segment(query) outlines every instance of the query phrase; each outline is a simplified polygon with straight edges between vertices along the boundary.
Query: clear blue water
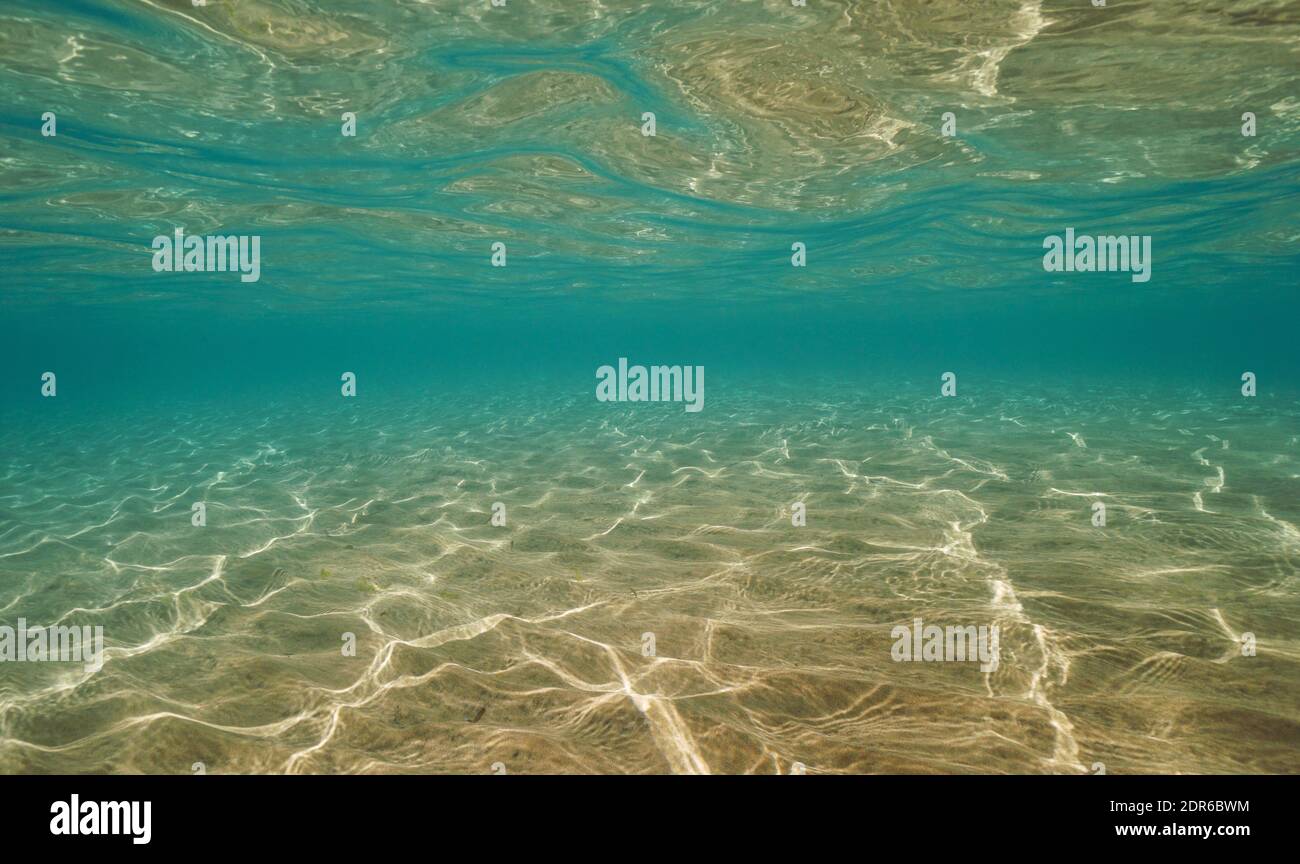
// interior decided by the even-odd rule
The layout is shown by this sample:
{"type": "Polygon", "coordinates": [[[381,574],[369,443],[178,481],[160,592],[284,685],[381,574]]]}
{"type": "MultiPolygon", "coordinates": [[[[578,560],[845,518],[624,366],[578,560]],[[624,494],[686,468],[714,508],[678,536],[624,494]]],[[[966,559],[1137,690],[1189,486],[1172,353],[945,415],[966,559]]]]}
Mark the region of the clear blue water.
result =
{"type": "Polygon", "coordinates": [[[103,625],[104,665],[0,663],[0,770],[20,771],[421,771],[788,772],[969,771],[1297,771],[1300,709],[1300,356],[1296,351],[1300,137],[1295,4],[1059,2],[580,3],[576,2],[139,2],[0,2],[0,623],[103,625]],[[890,628],[915,620],[1001,627],[1002,663],[990,674],[960,663],[894,663],[890,628]],[[618,361],[705,367],[705,406],[597,402],[595,370],[618,361]],[[179,228],[192,235],[259,235],[261,274],[154,271],[150,242],[179,228]],[[1043,238],[1065,233],[1150,236],[1152,274],[1045,272],[1043,238]],[[957,396],[940,396],[943,373],[956,374],[957,396]],[[340,394],[342,373],[356,374],[356,397],[340,394]]]}

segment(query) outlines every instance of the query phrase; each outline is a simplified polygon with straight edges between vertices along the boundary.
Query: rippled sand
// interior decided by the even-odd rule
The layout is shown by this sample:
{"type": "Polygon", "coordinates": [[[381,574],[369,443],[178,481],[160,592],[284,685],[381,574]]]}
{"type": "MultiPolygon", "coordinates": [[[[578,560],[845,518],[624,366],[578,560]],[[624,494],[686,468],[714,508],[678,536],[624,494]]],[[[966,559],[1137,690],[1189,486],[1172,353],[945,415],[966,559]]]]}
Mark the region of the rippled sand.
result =
{"type": "Polygon", "coordinates": [[[276,407],[211,404],[90,416],[72,408],[12,416],[0,433],[0,598],[6,622],[102,624],[108,647],[104,668],[89,677],[76,664],[0,663],[0,771],[189,773],[198,761],[210,772],[492,772],[705,772],[941,772],[1133,772],[1300,772],[1300,445],[1297,409],[1191,393],[1071,389],[1031,392],[1004,384],[978,395],[942,400],[907,384],[883,390],[737,388],[733,382],[693,416],[676,405],[599,405],[588,395],[443,396],[426,402],[310,401],[276,407]],[[932,624],[1000,626],[1001,664],[989,675],[970,663],[894,663],[890,629],[919,617],[932,624]],[[192,502],[207,501],[208,526],[190,526],[192,502]],[[1107,527],[1092,526],[1091,504],[1107,503],[1107,527]],[[791,526],[793,502],[807,504],[807,527],[791,526]],[[490,525],[490,506],[505,503],[507,526],[490,525]],[[341,655],[345,632],[357,634],[357,657],[341,655]],[[1241,656],[1242,634],[1256,636],[1257,656],[1241,656]],[[656,657],[643,654],[644,633],[654,633],[656,657]]]}

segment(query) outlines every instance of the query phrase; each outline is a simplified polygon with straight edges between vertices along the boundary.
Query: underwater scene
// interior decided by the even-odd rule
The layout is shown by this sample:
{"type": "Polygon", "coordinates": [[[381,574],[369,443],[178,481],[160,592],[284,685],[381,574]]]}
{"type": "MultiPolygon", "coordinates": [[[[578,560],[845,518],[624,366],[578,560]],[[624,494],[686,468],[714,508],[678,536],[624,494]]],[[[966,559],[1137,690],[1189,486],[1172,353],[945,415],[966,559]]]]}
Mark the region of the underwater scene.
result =
{"type": "Polygon", "coordinates": [[[1300,765],[1300,3],[1257,0],[0,0],[0,774],[1296,774],[1300,765]]]}

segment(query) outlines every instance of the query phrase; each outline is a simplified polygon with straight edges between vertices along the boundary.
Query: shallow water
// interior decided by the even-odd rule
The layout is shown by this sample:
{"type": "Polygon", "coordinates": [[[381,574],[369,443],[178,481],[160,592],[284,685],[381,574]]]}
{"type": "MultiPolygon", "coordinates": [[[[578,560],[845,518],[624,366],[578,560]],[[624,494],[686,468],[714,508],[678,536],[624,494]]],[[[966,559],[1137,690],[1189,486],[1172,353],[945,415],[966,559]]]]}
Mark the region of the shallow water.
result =
{"type": "Polygon", "coordinates": [[[60,443],[4,459],[6,573],[5,610],[36,620],[99,623],[111,637],[104,668],[93,675],[59,664],[5,664],[8,769],[182,771],[197,760],[227,771],[483,770],[497,760],[518,771],[786,771],[797,761],[817,771],[1082,771],[1101,761],[1112,771],[1292,771],[1300,663],[1290,634],[1297,616],[1296,416],[1196,393],[1113,393],[1072,406],[1066,390],[956,400],[837,388],[827,400],[728,383],[725,396],[696,416],[666,405],[607,408],[579,392],[559,399],[467,394],[388,406],[307,399],[282,406],[205,406],[161,414],[144,407],[109,422],[40,413],[6,431],[3,452],[16,455],[38,433],[60,443]],[[990,675],[969,664],[892,663],[890,626],[913,619],[1001,626],[1001,663],[990,675]],[[190,500],[208,501],[208,526],[190,525],[190,500]],[[1259,633],[1258,656],[1238,656],[1241,632],[1259,633]],[[359,633],[356,658],[339,657],[340,633],[359,633]],[[489,525],[492,501],[506,503],[507,526],[489,525]],[[1092,501],[1107,503],[1107,526],[1091,524],[1092,501]],[[807,526],[791,526],[793,502],[807,506],[807,526]],[[643,633],[655,633],[656,657],[642,655],[643,633]]]}
{"type": "Polygon", "coordinates": [[[0,624],[103,626],[104,664],[0,662],[0,771],[18,772],[493,772],[523,773],[1300,772],[1300,364],[1296,359],[1300,13],[1294,4],[1014,2],[508,2],[143,2],[0,3],[0,261],[0,624]],[[1043,238],[1066,230],[1151,236],[1151,275],[1044,272],[1043,238]],[[150,242],[179,226],[189,234],[259,234],[262,274],[153,272],[150,242]],[[597,402],[594,371],[617,361],[704,366],[704,405],[597,402]],[[914,623],[999,628],[998,663],[895,661],[892,629],[914,623]],[[341,112],[357,113],[357,136],[340,135],[341,112]],[[491,266],[492,243],[508,245],[508,266],[491,266]],[[807,267],[790,266],[794,242],[807,244],[807,267]],[[43,372],[57,373],[57,395],[41,396],[43,372]],[[957,396],[940,396],[943,373],[956,373],[957,396]],[[1242,112],[1257,114],[1257,135],[1241,135],[1242,112]],[[357,396],[340,394],[342,373],[356,373],[357,396]],[[44,111],[57,114],[57,135],[40,135],[44,111]],[[940,134],[943,112],[955,113],[957,136],[940,134]]]}

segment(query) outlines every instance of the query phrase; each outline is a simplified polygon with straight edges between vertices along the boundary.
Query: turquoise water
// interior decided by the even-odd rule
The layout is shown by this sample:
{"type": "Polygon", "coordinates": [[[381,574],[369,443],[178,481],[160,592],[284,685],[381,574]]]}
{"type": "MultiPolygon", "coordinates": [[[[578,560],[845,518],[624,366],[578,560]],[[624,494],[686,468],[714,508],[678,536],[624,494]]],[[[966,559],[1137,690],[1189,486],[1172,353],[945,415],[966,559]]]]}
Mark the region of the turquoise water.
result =
{"type": "Polygon", "coordinates": [[[999,2],[522,2],[80,2],[0,4],[0,624],[103,626],[103,664],[0,662],[0,771],[119,772],[1284,772],[1300,771],[1300,357],[1296,353],[1300,14],[1288,3],[999,2]],[[999,664],[895,662],[892,629],[915,622],[1000,628],[999,664]],[[703,406],[597,400],[597,370],[619,363],[704,367],[703,406]],[[1046,272],[1044,238],[1074,233],[1150,237],[1149,281],[1127,272],[1046,272]],[[151,243],[180,229],[190,236],[259,236],[259,279],[232,272],[156,272],[151,243]]]}

